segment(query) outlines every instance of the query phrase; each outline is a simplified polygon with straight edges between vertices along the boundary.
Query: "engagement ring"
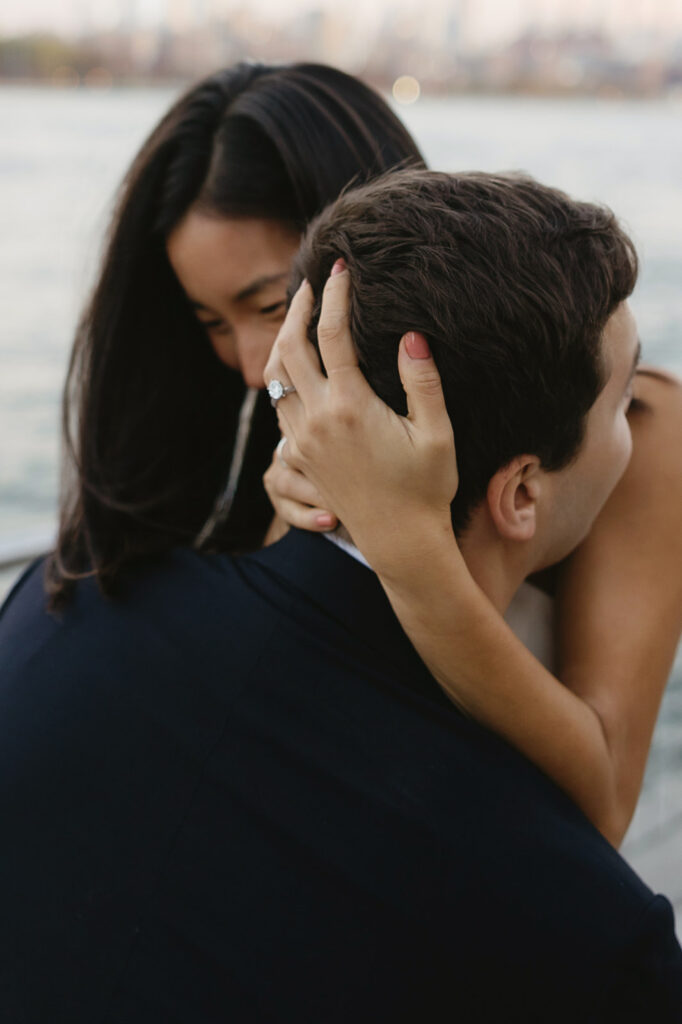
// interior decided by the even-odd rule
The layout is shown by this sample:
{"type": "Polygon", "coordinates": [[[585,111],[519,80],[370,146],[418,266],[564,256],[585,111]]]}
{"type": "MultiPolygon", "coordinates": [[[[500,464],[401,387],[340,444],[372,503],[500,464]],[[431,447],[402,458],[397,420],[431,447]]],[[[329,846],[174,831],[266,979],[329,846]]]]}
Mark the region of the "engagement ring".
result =
{"type": "Polygon", "coordinates": [[[271,400],[271,404],[275,409],[280,399],[296,391],[295,387],[292,385],[285,386],[282,382],[276,379],[272,379],[268,385],[267,390],[271,400]]]}

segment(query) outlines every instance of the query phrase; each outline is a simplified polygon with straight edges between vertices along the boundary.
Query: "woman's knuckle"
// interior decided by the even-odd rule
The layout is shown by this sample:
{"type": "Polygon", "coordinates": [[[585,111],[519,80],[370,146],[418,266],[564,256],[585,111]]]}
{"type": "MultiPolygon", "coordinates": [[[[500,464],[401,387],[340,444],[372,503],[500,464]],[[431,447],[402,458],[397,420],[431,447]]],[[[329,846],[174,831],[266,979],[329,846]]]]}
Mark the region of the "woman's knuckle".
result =
{"type": "Polygon", "coordinates": [[[442,456],[450,453],[453,449],[453,445],[452,434],[444,430],[439,430],[433,434],[431,446],[436,454],[442,456]]]}
{"type": "Polygon", "coordinates": [[[429,397],[438,396],[441,392],[441,382],[439,377],[435,375],[422,377],[419,386],[421,393],[429,397]]]}
{"type": "Polygon", "coordinates": [[[282,331],[277,342],[277,354],[280,360],[282,361],[289,357],[295,348],[296,340],[294,336],[289,331],[282,331]]]}
{"type": "Polygon", "coordinates": [[[301,439],[305,445],[307,450],[310,450],[316,440],[325,435],[327,424],[327,416],[319,410],[311,410],[308,419],[306,428],[303,432],[301,439]]]}
{"type": "Polygon", "coordinates": [[[352,428],[358,420],[358,413],[357,406],[344,395],[337,395],[331,400],[330,407],[330,411],[336,424],[345,428],[352,428]]]}
{"type": "Polygon", "coordinates": [[[297,438],[296,440],[289,439],[287,446],[287,460],[290,465],[301,464],[303,457],[303,450],[302,445],[305,445],[305,436],[297,438]]]}
{"type": "Polygon", "coordinates": [[[317,331],[318,337],[318,341],[325,342],[331,342],[337,338],[341,327],[341,323],[338,315],[327,315],[324,320],[320,320],[317,331]]]}

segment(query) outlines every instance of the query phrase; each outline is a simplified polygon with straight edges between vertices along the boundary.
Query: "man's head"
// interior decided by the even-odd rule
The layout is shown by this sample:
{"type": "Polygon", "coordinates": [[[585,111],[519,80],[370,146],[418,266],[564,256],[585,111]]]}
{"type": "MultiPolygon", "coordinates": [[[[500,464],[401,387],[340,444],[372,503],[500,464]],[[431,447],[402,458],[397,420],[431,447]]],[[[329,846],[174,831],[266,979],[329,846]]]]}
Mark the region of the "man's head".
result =
{"type": "Polygon", "coordinates": [[[532,541],[534,569],[563,557],[583,537],[628,462],[631,444],[625,414],[637,340],[634,324],[625,302],[636,282],[637,258],[632,244],[608,209],[574,201],[562,193],[523,177],[405,171],[349,192],[325,210],[310,228],[297,259],[295,282],[307,276],[317,300],[311,331],[313,338],[322,289],[335,258],[344,257],[351,273],[351,328],[364,373],[377,393],[398,412],[405,413],[405,398],[396,367],[400,335],[413,328],[427,337],[438,367],[456,438],[460,485],[453,507],[453,522],[460,537],[485,524],[489,534],[509,543],[532,541]]]}

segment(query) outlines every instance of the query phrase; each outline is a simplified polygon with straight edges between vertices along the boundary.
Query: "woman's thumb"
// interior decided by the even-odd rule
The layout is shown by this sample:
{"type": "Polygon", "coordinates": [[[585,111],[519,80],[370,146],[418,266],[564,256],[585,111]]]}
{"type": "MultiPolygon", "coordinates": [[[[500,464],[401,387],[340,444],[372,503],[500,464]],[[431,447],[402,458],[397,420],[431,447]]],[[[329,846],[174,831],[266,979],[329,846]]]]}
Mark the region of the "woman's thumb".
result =
{"type": "Polygon", "coordinates": [[[399,372],[407,398],[409,420],[427,425],[444,425],[444,419],[449,422],[441,385],[441,380],[426,339],[422,334],[412,331],[403,336],[400,343],[399,354],[399,372]]]}

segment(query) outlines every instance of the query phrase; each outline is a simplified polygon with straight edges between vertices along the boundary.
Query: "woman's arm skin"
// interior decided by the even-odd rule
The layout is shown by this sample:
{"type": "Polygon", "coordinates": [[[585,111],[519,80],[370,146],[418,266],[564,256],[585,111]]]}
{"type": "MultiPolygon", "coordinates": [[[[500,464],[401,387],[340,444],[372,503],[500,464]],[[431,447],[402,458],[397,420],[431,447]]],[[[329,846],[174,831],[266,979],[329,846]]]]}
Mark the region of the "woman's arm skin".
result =
{"type": "MultiPolygon", "coordinates": [[[[636,381],[637,400],[629,414],[633,438],[633,456],[625,474],[581,547],[555,572],[557,677],[597,713],[614,767],[616,816],[609,833],[614,843],[623,839],[638,799],[654,726],[682,627],[682,445],[682,385],[672,375],[642,368],[636,381]]],[[[268,494],[279,511],[277,537],[286,530],[286,521],[305,529],[329,529],[317,521],[323,497],[303,476],[276,457],[268,474],[268,494]]],[[[448,608],[447,648],[442,656],[437,648],[423,655],[447,690],[448,665],[436,663],[448,654],[453,616],[448,608]]],[[[402,613],[404,626],[415,629],[412,619],[419,609],[406,606],[402,613]]],[[[435,588],[436,581],[427,576],[426,587],[435,588]]],[[[485,716],[491,713],[486,705],[476,713],[485,716]]],[[[412,606],[416,595],[408,594],[405,598],[412,606]]],[[[427,592],[425,598],[433,608],[433,597],[427,592]]],[[[489,689],[478,694],[486,702],[489,689]]],[[[431,647],[427,638],[421,645],[431,647]]]]}
{"type": "Polygon", "coordinates": [[[638,401],[631,415],[635,449],[631,463],[586,540],[561,569],[557,588],[558,678],[567,686],[548,689],[554,677],[544,680],[501,631],[496,640],[488,621],[475,622],[472,608],[462,610],[455,569],[429,562],[388,582],[387,590],[400,620],[435,677],[455,699],[463,697],[465,710],[502,734],[561,785],[615,846],[622,841],[636,806],[655,722],[682,628],[682,451],[682,386],[672,378],[664,379],[641,374],[636,386],[638,401]],[[471,634],[458,637],[440,610],[448,596],[471,634]],[[583,701],[583,712],[571,699],[583,701]],[[435,635],[439,621],[444,634],[435,635]]]}
{"type": "MultiPolygon", "coordinates": [[[[317,355],[304,338],[311,294],[305,287],[298,293],[266,373],[293,380],[299,391],[280,403],[277,414],[288,441],[283,452],[292,469],[303,470],[316,491],[314,502],[335,510],[379,576],[400,621],[428,667],[458,706],[504,736],[559,783],[612,842],[620,842],[635,804],[653,725],[679,627],[679,579],[665,598],[666,615],[655,612],[662,568],[650,573],[651,586],[644,586],[646,613],[644,620],[606,586],[588,586],[590,612],[578,618],[575,643],[567,620],[592,574],[604,572],[602,561],[615,567],[640,534],[674,533],[675,485],[680,495],[679,467],[668,466],[665,502],[656,501],[652,484],[648,513],[637,519],[638,529],[612,542],[608,559],[596,539],[620,535],[607,524],[641,483],[659,442],[649,426],[660,418],[657,398],[655,416],[641,409],[642,457],[632,467],[632,480],[600,518],[592,559],[589,549],[566,568],[560,598],[566,630],[560,643],[571,689],[561,686],[518,641],[469,575],[452,534],[448,509],[457,486],[452,437],[433,360],[408,358],[408,349],[419,346],[419,335],[401,343],[399,366],[408,397],[408,418],[397,417],[375,397],[358,368],[346,321],[348,274],[340,273],[328,283],[319,331],[320,349],[329,377],[321,376],[317,355]],[[627,634],[628,653],[609,655],[616,622],[627,634]],[[609,621],[600,633],[591,615],[604,619],[606,607],[609,621]],[[651,629],[655,631],[636,643],[639,628],[651,629]],[[645,661],[646,673],[636,671],[645,661]]],[[[682,420],[679,390],[671,383],[664,413],[672,436],[682,420]]],[[[678,562],[672,536],[667,558],[658,558],[670,579],[678,562]]],[[[631,587],[639,584],[639,555],[632,561],[631,587]]]]}
{"type": "Polygon", "coordinates": [[[617,830],[622,839],[636,806],[658,711],[682,627],[682,384],[672,376],[642,368],[635,381],[635,400],[629,414],[634,452],[627,469],[585,541],[560,570],[557,593],[557,673],[564,684],[594,708],[603,723],[614,768],[618,814],[617,830]]]}

